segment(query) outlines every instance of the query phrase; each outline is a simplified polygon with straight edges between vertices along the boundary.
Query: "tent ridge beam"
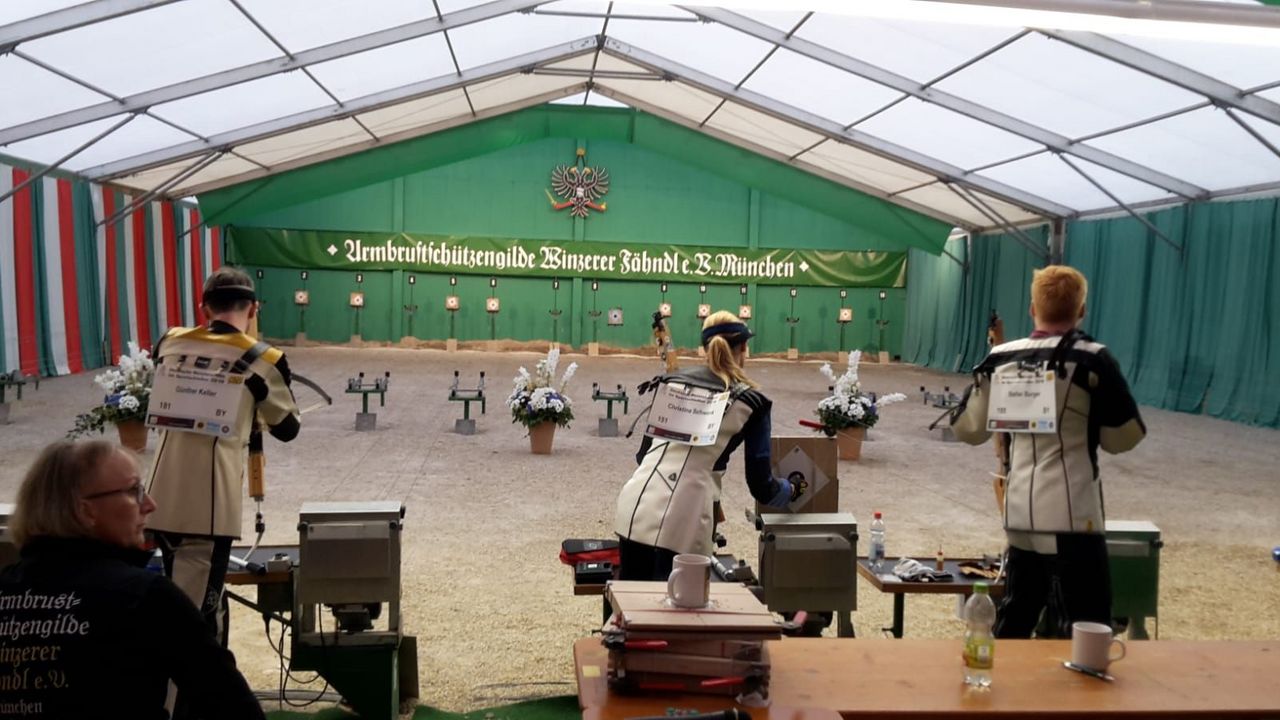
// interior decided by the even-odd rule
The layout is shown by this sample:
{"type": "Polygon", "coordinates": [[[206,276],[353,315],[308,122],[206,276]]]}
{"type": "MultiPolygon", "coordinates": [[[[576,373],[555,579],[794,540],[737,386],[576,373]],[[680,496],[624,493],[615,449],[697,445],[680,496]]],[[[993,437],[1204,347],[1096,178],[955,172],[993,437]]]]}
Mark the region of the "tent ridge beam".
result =
{"type": "Polygon", "coordinates": [[[14,125],[0,130],[0,145],[5,145],[120,114],[161,104],[299,69],[308,66],[464,26],[539,5],[547,0],[496,0],[488,3],[444,15],[441,20],[433,17],[295,53],[292,57],[282,56],[188,80],[125,97],[120,102],[108,101],[60,113],[44,118],[14,125]]]}
{"type": "Polygon", "coordinates": [[[924,102],[938,106],[1042,145],[1052,150],[1070,154],[1162,189],[1190,198],[1202,196],[1206,191],[1196,185],[1097,148],[1073,142],[1067,137],[985,106],[906,77],[881,67],[799,37],[788,37],[780,30],[725,9],[705,7],[682,7],[709,20],[840,70],[903,93],[924,102]]]}
{"type": "Polygon", "coordinates": [[[1205,97],[1216,104],[1235,108],[1280,126],[1280,104],[1243,91],[1239,88],[1153,54],[1102,35],[1090,32],[1038,29],[1039,33],[1172,84],[1205,97]]]}
{"type": "Polygon", "coordinates": [[[596,46],[595,36],[554,46],[458,73],[451,72],[439,77],[357,98],[338,105],[325,106],[211,136],[207,142],[191,141],[85,169],[83,174],[93,180],[100,181],[178,161],[214,150],[230,149],[240,145],[335,120],[342,119],[396,104],[465,87],[470,84],[528,71],[541,65],[575,57],[593,51],[596,46]]]}
{"type": "Polygon", "coordinates": [[[10,51],[22,43],[115,18],[169,4],[177,0],[95,0],[29,18],[0,27],[0,54],[10,51]]]}
{"type": "Polygon", "coordinates": [[[970,174],[958,167],[918,152],[856,130],[847,130],[839,124],[811,113],[745,89],[734,89],[732,84],[609,37],[604,51],[618,58],[672,77],[707,93],[735,102],[806,130],[868,151],[934,176],[969,185],[983,192],[1042,216],[1057,217],[1071,215],[1072,209],[989,178],[970,174]]]}

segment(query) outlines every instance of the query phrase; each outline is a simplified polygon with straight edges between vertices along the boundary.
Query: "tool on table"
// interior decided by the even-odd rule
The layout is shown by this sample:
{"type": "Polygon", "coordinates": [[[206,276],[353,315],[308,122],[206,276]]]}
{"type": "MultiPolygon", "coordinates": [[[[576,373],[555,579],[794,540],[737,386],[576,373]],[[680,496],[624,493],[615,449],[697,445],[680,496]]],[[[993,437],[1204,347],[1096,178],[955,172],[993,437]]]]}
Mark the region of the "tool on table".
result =
{"type": "Polygon", "coordinates": [[[1112,675],[1076,664],[1069,661],[1064,661],[1063,666],[1068,669],[1077,672],[1109,682],[1112,682],[1116,679],[1112,675]]]}

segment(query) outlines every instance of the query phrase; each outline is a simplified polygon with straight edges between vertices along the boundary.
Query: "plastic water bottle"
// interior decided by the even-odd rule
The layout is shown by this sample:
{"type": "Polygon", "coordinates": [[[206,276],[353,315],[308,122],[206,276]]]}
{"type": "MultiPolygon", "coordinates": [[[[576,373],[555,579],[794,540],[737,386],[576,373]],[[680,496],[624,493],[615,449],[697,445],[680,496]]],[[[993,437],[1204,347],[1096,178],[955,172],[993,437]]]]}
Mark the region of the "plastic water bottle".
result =
{"type": "Polygon", "coordinates": [[[883,567],[885,556],[885,527],[881,512],[875,511],[871,525],[871,536],[869,554],[869,564],[873,570],[878,571],[883,567]]]}
{"type": "Polygon", "coordinates": [[[978,688],[987,688],[991,686],[995,642],[993,631],[996,615],[996,609],[990,597],[988,584],[983,582],[974,583],[974,593],[965,604],[964,614],[967,627],[964,638],[963,658],[964,662],[964,681],[967,686],[978,688]]]}

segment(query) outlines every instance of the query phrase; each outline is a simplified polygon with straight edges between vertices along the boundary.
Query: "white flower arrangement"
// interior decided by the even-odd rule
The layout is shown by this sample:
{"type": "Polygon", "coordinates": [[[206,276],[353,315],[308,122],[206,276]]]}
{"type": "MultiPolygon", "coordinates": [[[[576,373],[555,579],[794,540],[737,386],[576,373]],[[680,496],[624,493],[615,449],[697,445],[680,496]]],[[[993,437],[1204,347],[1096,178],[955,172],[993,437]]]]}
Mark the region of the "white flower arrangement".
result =
{"type": "Polygon", "coordinates": [[[554,422],[558,425],[568,427],[573,418],[572,401],[563,391],[578,368],[577,362],[569,364],[558,384],[555,379],[560,356],[559,348],[550,351],[545,359],[539,361],[532,374],[524,367],[520,367],[513,381],[513,389],[507,401],[514,422],[520,422],[528,428],[546,421],[554,422]]]}
{"type": "Polygon", "coordinates": [[[837,377],[828,362],[821,367],[820,371],[832,384],[832,394],[819,402],[816,412],[825,430],[831,433],[852,426],[873,427],[879,419],[879,408],[905,400],[906,396],[901,393],[892,393],[873,399],[862,392],[858,374],[861,352],[856,350],[849,353],[848,366],[844,374],[837,377]]]}
{"type": "Polygon", "coordinates": [[[90,411],[77,416],[75,427],[67,434],[70,439],[94,432],[103,432],[106,424],[116,424],[132,420],[145,421],[154,372],[154,364],[149,352],[131,341],[128,345],[128,354],[119,356],[117,367],[108,369],[95,377],[94,382],[106,395],[101,403],[90,411]]]}

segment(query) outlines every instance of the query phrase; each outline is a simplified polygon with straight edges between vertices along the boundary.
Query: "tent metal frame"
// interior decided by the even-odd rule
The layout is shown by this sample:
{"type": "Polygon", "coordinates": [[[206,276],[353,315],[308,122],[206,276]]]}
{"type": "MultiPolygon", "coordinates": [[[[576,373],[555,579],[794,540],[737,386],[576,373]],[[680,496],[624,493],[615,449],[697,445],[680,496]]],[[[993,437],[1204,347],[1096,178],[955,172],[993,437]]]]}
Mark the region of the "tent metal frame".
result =
{"type": "MultiPolygon", "coordinates": [[[[146,192],[149,197],[199,193],[437,131],[581,92],[585,105],[592,91],[833,181],[973,231],[1005,227],[1024,243],[1030,239],[1018,227],[1055,220],[1127,212],[1142,221],[1139,211],[1196,201],[1280,192],[1280,181],[1213,190],[1086,144],[1090,140],[1137,128],[1208,107],[1216,107],[1272,155],[1280,158],[1280,149],[1239,113],[1280,127],[1280,104],[1258,94],[1280,86],[1280,79],[1245,90],[1106,36],[1088,32],[1025,28],[937,77],[923,83],[795,35],[813,13],[807,13],[789,32],[721,8],[674,5],[689,16],[617,14],[611,1],[603,14],[542,8],[548,0],[496,0],[445,15],[432,0],[435,16],[300,51],[291,51],[237,0],[226,0],[283,54],[273,58],[120,97],[18,49],[26,42],[167,5],[177,0],[96,0],[0,26],[0,55],[10,54],[103,96],[105,101],[0,129],[1,146],[120,115],[126,117],[42,170],[42,177],[141,114],[194,137],[191,141],[104,163],[78,173],[102,183],[193,158],[202,158],[146,192]],[[1033,32],[1106,59],[1203,97],[1201,102],[1073,139],[934,87],[939,81],[979,62],[1033,32]],[[855,129],[857,125],[909,98],[929,103],[1044,146],[967,170],[855,129]],[[846,126],[742,87],[780,48],[902,93],[900,97],[846,126]],[[205,137],[154,112],[158,105],[298,69],[334,103],[205,137]],[[736,85],[608,36],[610,19],[664,22],[713,22],[770,45],[765,54],[736,85]],[[309,66],[439,33],[444,38],[456,72],[343,102],[312,73],[309,66]],[[449,30],[512,14],[602,18],[600,34],[466,69],[460,67],[449,30]],[[1116,204],[1092,209],[1076,209],[978,174],[984,170],[1051,152],[1116,204]],[[932,176],[932,180],[890,191],[804,161],[804,155],[825,142],[840,142],[932,176]],[[337,120],[352,120],[369,140],[267,165],[237,147],[337,120]],[[820,137],[818,141],[792,154],[781,153],[708,124],[727,103],[743,106],[820,137]],[[457,90],[465,95],[470,114],[380,136],[358,117],[362,113],[457,90]],[[677,82],[720,99],[700,123],[652,101],[643,101],[609,86],[611,80],[677,82]],[[584,82],[477,112],[469,88],[479,83],[518,74],[584,77],[584,82]],[[983,227],[902,196],[940,182],[993,224],[983,227]],[[1167,192],[1170,196],[1127,204],[1078,163],[1085,161],[1167,192]],[[181,184],[226,155],[256,165],[254,170],[187,186],[181,184]],[[985,197],[1012,204],[1037,218],[1012,222],[981,198],[985,197]],[[644,68],[639,72],[598,69],[601,53],[644,68]],[[548,67],[587,53],[594,54],[590,70],[548,67]]],[[[1181,0],[1136,5],[1100,0],[932,0],[1187,21],[1226,22],[1280,29],[1280,10],[1267,7],[1181,0]]],[[[1148,224],[1163,241],[1177,245],[1148,224]]]]}

